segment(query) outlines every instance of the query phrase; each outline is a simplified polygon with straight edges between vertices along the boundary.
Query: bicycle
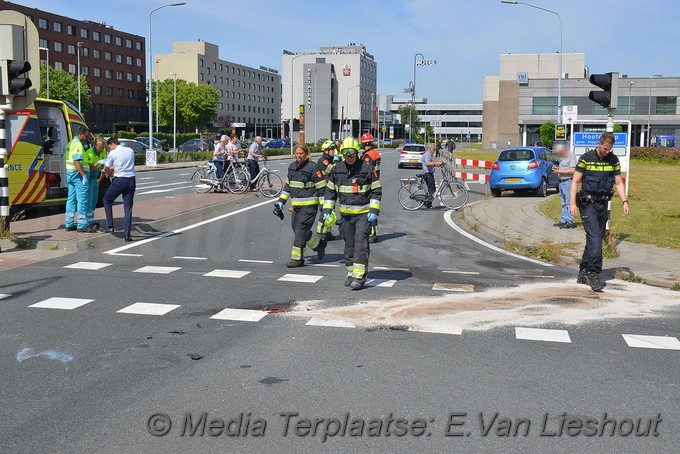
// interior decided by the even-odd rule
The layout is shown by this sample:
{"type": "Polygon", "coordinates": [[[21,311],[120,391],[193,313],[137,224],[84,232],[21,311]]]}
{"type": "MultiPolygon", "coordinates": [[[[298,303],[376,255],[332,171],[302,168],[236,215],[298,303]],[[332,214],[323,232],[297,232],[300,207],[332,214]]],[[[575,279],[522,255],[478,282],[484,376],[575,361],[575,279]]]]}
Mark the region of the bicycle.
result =
{"type": "Polygon", "coordinates": [[[241,194],[247,191],[248,187],[249,176],[240,166],[240,164],[234,164],[231,160],[224,172],[224,176],[220,179],[216,178],[217,170],[215,165],[212,161],[208,161],[207,165],[198,167],[191,178],[194,190],[198,193],[206,193],[215,187],[221,185],[225,187],[231,192],[235,194],[241,194]]]}
{"type": "Polygon", "coordinates": [[[469,192],[465,185],[456,178],[445,165],[442,169],[442,179],[438,184],[435,192],[431,199],[427,187],[423,174],[417,174],[415,178],[401,178],[401,187],[398,194],[399,203],[405,209],[411,211],[419,209],[429,200],[438,197],[441,204],[452,210],[457,210],[462,208],[467,204],[469,197],[469,192]]]}
{"type": "MultiPolygon", "coordinates": [[[[247,169],[246,171],[250,185],[254,185],[255,185],[257,190],[264,196],[270,198],[278,197],[282,191],[283,187],[283,181],[280,177],[268,169],[267,164],[267,158],[263,155],[263,164],[258,174],[253,179],[247,169]]],[[[246,185],[246,191],[249,186],[247,183],[246,185]]]]}

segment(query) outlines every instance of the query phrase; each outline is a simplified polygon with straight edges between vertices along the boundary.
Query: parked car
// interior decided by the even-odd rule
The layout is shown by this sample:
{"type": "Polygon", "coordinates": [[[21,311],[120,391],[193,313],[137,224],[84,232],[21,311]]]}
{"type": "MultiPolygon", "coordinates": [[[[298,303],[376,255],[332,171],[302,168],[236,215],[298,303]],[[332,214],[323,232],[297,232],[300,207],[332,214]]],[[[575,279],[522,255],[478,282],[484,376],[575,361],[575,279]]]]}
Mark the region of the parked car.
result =
{"type": "Polygon", "coordinates": [[[537,196],[546,197],[548,188],[559,188],[559,178],[552,170],[552,166],[557,159],[545,147],[522,147],[520,148],[511,148],[501,151],[497,161],[493,163],[489,184],[493,196],[500,197],[503,190],[526,191],[535,191],[537,196]]]}
{"type": "Polygon", "coordinates": [[[426,151],[426,147],[422,144],[414,144],[405,144],[400,151],[399,159],[398,164],[398,168],[402,168],[408,166],[412,166],[416,167],[421,168],[421,161],[422,157],[426,151]]]}
{"type": "Polygon", "coordinates": [[[208,140],[200,139],[196,138],[194,139],[190,139],[178,146],[178,152],[206,152],[214,150],[214,146],[212,142],[208,140]]]}
{"type": "Polygon", "coordinates": [[[393,139],[389,138],[387,138],[382,141],[383,145],[392,145],[393,141],[393,139]]]}
{"type": "Polygon", "coordinates": [[[145,154],[148,149],[147,145],[144,144],[136,140],[122,138],[118,138],[119,143],[121,146],[125,146],[131,148],[137,154],[145,154]]]}
{"type": "Polygon", "coordinates": [[[265,147],[268,148],[276,149],[281,148],[285,148],[289,146],[289,142],[288,142],[284,139],[272,139],[267,143],[265,147]]]}
{"type": "MultiPolygon", "coordinates": [[[[160,140],[156,138],[153,139],[154,146],[153,148],[157,150],[169,151],[169,146],[167,142],[167,140],[160,140]]],[[[147,137],[137,137],[133,140],[135,140],[142,143],[148,147],[149,142],[149,138],[147,137]]]]}

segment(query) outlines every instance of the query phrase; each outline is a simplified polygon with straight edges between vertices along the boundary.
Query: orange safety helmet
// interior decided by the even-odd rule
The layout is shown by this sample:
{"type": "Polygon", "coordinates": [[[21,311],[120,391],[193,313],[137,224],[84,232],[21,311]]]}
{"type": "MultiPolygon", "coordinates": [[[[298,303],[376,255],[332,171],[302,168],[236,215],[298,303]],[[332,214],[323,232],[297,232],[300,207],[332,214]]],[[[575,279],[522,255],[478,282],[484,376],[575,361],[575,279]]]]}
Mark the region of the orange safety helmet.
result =
{"type": "Polygon", "coordinates": [[[374,141],[374,137],[369,133],[366,133],[361,136],[360,141],[362,145],[366,144],[371,143],[374,141]]]}

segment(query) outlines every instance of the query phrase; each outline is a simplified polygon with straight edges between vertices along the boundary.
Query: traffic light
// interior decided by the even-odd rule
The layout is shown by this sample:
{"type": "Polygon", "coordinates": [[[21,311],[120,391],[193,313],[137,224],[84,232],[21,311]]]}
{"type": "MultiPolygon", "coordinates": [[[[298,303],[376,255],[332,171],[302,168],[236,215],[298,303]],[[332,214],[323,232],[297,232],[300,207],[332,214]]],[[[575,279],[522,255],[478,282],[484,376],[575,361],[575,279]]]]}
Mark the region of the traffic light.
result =
{"type": "Polygon", "coordinates": [[[32,82],[28,77],[28,73],[31,69],[31,65],[28,61],[12,60],[6,60],[7,76],[7,84],[6,89],[8,93],[14,95],[26,90],[32,86],[32,82]],[[25,74],[27,74],[23,77],[19,77],[25,74]]]}
{"type": "Polygon", "coordinates": [[[599,104],[604,107],[615,109],[617,108],[618,93],[618,72],[610,72],[603,74],[592,74],[589,79],[590,83],[603,89],[603,91],[590,91],[589,95],[589,99],[599,104]]]}

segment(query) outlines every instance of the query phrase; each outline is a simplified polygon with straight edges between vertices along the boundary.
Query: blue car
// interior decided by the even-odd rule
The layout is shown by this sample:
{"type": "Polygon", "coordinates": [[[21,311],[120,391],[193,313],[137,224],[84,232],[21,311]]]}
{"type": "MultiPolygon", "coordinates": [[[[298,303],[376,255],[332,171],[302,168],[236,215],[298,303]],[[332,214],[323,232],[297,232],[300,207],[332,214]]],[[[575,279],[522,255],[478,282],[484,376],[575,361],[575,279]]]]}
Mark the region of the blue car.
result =
{"type": "Polygon", "coordinates": [[[271,149],[278,148],[285,148],[289,146],[289,142],[288,142],[284,139],[272,139],[264,146],[267,148],[273,148],[271,149]]]}
{"type": "Polygon", "coordinates": [[[548,149],[541,147],[521,147],[507,149],[500,152],[498,160],[493,164],[489,183],[493,197],[500,197],[502,190],[527,191],[534,191],[537,196],[546,197],[548,188],[559,188],[559,178],[552,170],[552,166],[557,160],[548,149]]]}

